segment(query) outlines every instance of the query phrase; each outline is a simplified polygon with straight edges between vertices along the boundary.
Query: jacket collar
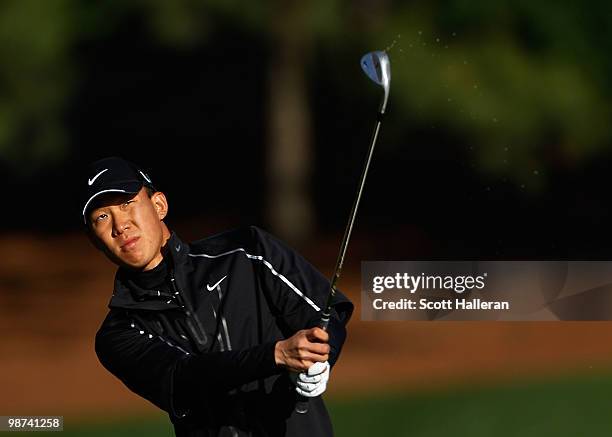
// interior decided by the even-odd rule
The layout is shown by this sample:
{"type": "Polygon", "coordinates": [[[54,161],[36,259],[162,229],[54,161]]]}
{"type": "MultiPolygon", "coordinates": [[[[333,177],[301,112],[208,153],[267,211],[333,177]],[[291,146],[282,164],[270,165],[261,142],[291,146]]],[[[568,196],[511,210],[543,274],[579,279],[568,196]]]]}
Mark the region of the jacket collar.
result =
{"type": "MultiPolygon", "coordinates": [[[[139,287],[131,281],[127,280],[124,270],[120,268],[116,271],[113,294],[108,305],[109,308],[142,309],[145,310],[164,310],[179,307],[173,299],[168,303],[168,297],[158,296],[157,290],[146,290],[139,287]]],[[[179,286],[182,287],[187,283],[186,277],[193,269],[189,256],[189,246],[181,241],[174,231],[167,242],[165,248],[164,256],[170,258],[170,262],[171,270],[179,286]]]]}

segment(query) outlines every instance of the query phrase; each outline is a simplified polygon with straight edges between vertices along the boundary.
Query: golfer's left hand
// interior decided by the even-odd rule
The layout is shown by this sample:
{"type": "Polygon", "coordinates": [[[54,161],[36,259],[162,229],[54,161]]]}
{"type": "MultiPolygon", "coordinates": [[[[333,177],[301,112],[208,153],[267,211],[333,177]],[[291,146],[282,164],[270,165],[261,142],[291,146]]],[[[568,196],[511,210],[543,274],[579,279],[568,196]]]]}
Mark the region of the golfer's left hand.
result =
{"type": "Polygon", "coordinates": [[[305,372],[301,372],[293,375],[294,382],[296,386],[296,392],[301,395],[309,398],[321,395],[326,389],[327,383],[329,379],[330,369],[330,364],[326,361],[324,362],[318,362],[314,364],[305,372]]]}

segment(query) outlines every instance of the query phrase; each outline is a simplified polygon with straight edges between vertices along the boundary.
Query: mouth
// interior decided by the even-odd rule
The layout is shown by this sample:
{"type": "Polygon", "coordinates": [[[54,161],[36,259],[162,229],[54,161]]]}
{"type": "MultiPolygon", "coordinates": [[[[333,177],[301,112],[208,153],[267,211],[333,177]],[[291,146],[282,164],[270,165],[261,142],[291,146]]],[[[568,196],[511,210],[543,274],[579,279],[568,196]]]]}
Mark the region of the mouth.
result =
{"type": "Polygon", "coordinates": [[[133,249],[136,245],[136,244],[139,239],[139,237],[132,237],[125,241],[120,247],[122,251],[129,251],[133,249]]]}

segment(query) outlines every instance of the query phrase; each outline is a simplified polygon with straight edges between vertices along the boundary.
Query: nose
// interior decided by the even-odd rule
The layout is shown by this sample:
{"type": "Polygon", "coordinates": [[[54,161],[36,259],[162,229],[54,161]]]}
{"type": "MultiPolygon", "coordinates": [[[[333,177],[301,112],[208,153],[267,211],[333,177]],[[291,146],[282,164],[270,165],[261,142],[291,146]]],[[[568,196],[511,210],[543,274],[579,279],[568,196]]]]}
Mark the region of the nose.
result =
{"type": "Polygon", "coordinates": [[[127,214],[120,211],[116,211],[112,213],[113,217],[113,227],[112,232],[114,237],[122,234],[130,227],[129,218],[127,214]]]}

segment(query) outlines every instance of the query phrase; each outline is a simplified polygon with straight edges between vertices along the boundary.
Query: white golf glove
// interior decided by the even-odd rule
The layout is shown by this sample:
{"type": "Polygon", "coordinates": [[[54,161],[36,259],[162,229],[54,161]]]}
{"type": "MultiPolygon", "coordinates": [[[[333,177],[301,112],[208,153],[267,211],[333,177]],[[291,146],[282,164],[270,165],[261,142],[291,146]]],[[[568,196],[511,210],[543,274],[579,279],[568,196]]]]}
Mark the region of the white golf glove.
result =
{"type": "Polygon", "coordinates": [[[321,395],[326,389],[327,383],[329,379],[330,369],[330,364],[326,361],[324,362],[318,362],[312,365],[306,372],[294,373],[291,374],[291,378],[296,386],[296,392],[300,395],[309,398],[321,395]]]}

